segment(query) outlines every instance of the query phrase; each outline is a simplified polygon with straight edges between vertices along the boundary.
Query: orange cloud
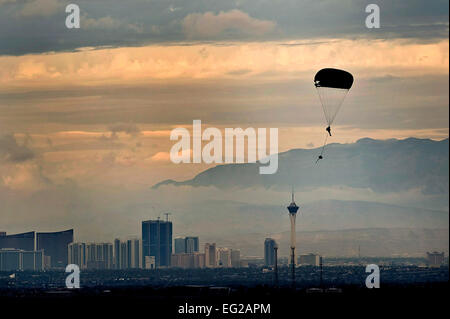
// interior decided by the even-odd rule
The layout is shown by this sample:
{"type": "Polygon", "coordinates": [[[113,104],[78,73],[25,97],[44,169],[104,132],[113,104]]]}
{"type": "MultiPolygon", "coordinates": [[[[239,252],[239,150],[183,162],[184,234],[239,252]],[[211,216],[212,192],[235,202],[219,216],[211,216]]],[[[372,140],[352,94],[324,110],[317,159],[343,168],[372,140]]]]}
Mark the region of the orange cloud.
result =
{"type": "Polygon", "coordinates": [[[123,48],[90,50],[68,53],[61,53],[12,57],[8,56],[0,57],[0,83],[3,90],[18,87],[32,88],[53,87],[72,85],[132,84],[166,80],[176,81],[193,79],[236,78],[264,76],[270,75],[270,80],[291,77],[300,78],[302,73],[306,74],[325,66],[342,67],[358,73],[360,77],[372,77],[389,75],[398,76],[408,76],[434,74],[448,74],[449,60],[449,41],[445,40],[435,43],[413,43],[400,40],[385,41],[377,40],[330,40],[325,42],[315,43],[300,42],[278,43],[237,43],[221,46],[200,44],[188,46],[151,46],[135,48],[123,48]]]}

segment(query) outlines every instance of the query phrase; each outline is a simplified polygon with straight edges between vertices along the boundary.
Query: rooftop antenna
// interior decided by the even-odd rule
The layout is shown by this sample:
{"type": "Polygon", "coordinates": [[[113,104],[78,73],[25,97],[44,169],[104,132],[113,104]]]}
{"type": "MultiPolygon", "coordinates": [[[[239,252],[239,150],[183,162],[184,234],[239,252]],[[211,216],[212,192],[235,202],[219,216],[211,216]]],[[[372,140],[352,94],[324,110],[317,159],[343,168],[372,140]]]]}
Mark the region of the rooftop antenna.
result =
{"type": "Polygon", "coordinates": [[[170,221],[169,220],[169,215],[171,215],[171,213],[164,213],[164,214],[166,217],[166,222],[170,221]]]}

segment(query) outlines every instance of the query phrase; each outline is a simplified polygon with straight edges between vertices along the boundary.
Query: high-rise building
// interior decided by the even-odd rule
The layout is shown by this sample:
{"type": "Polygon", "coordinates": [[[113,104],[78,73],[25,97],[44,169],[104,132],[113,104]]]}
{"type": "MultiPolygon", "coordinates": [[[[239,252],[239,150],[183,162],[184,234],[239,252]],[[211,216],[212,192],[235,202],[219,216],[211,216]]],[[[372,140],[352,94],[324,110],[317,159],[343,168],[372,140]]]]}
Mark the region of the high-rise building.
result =
{"type": "Polygon", "coordinates": [[[145,260],[145,256],[154,256],[155,258],[156,267],[166,267],[170,266],[172,250],[172,222],[168,221],[163,221],[159,220],[151,220],[142,222],[142,236],[143,256],[143,260],[145,260]]]}
{"type": "Polygon", "coordinates": [[[175,250],[175,254],[191,253],[198,252],[199,252],[199,238],[197,237],[187,236],[189,237],[178,237],[174,239],[175,250]]]}
{"type": "Polygon", "coordinates": [[[6,236],[6,232],[0,231],[0,237],[5,236],[6,236]]]}
{"type": "Polygon", "coordinates": [[[231,253],[230,249],[226,248],[219,248],[218,251],[218,266],[224,268],[228,268],[232,266],[231,261],[231,253]]]}
{"type": "Polygon", "coordinates": [[[21,250],[9,248],[5,248],[7,249],[0,249],[0,270],[3,271],[11,271],[20,270],[22,267],[22,265],[21,250]]]}
{"type": "Polygon", "coordinates": [[[120,269],[121,267],[120,252],[121,244],[120,239],[115,239],[114,242],[114,269],[120,269]]]}
{"type": "Polygon", "coordinates": [[[444,264],[444,260],[445,258],[444,252],[438,253],[440,252],[433,251],[435,252],[427,252],[427,262],[430,267],[439,267],[444,264]]]}
{"type": "Polygon", "coordinates": [[[84,270],[86,268],[91,269],[113,269],[113,245],[110,243],[70,243],[68,246],[68,263],[77,265],[84,270]]]}
{"type": "Polygon", "coordinates": [[[44,252],[42,251],[22,251],[22,266],[21,270],[38,271],[40,271],[44,270],[44,252]]]}
{"type": "Polygon", "coordinates": [[[128,256],[128,247],[127,242],[120,242],[120,248],[119,252],[120,258],[120,265],[119,269],[126,269],[129,267],[128,262],[129,261],[128,256]]]}
{"type": "Polygon", "coordinates": [[[178,237],[174,239],[174,248],[175,254],[181,254],[186,253],[186,242],[185,238],[181,237],[178,237]]]}
{"type": "Polygon", "coordinates": [[[36,238],[36,246],[37,250],[44,250],[44,254],[51,257],[51,266],[54,268],[65,268],[68,263],[68,245],[73,242],[73,229],[57,232],[37,233],[36,238]]]}
{"type": "Polygon", "coordinates": [[[197,237],[186,237],[185,240],[185,245],[186,249],[185,251],[186,253],[190,253],[199,252],[199,238],[197,237]]]}
{"type": "Polygon", "coordinates": [[[235,268],[239,268],[240,266],[240,250],[232,249],[231,252],[231,267],[235,268]]]}
{"type": "Polygon", "coordinates": [[[127,240],[127,254],[128,262],[127,260],[128,268],[142,268],[143,257],[142,256],[142,241],[138,239],[131,239],[127,240]]]}
{"type": "Polygon", "coordinates": [[[217,266],[217,260],[216,245],[215,243],[209,244],[211,243],[206,243],[205,246],[205,267],[213,268],[217,266]]]}
{"type": "Polygon", "coordinates": [[[4,232],[4,235],[0,236],[0,249],[5,248],[17,249],[21,250],[30,251],[35,251],[35,232],[33,231],[31,232],[8,235],[4,232]]]}
{"type": "Polygon", "coordinates": [[[320,255],[311,253],[309,254],[304,254],[299,256],[298,261],[299,264],[304,266],[306,265],[315,266],[319,266],[320,264],[320,255]]]}
{"type": "Polygon", "coordinates": [[[276,241],[274,239],[270,238],[266,238],[264,244],[264,265],[270,267],[275,265],[275,254],[274,250],[276,245],[276,241]]]}
{"type": "Polygon", "coordinates": [[[145,265],[145,259],[142,255],[142,241],[139,239],[129,239],[125,241],[120,241],[119,239],[115,239],[114,244],[114,260],[113,264],[115,269],[120,269],[143,268],[145,265]]]}
{"type": "Polygon", "coordinates": [[[89,269],[113,269],[113,245],[110,243],[87,243],[86,246],[86,254],[87,258],[86,261],[86,267],[89,269]]]}
{"type": "Polygon", "coordinates": [[[196,252],[192,253],[173,254],[171,257],[171,267],[175,267],[188,269],[199,268],[204,268],[205,266],[205,254],[196,252]]]}
{"type": "Polygon", "coordinates": [[[86,244],[84,243],[70,243],[68,246],[68,264],[73,264],[77,265],[80,269],[85,269],[87,266],[87,253],[86,244]]]}
{"type": "Polygon", "coordinates": [[[102,255],[103,259],[105,268],[108,269],[113,269],[114,264],[113,245],[110,243],[103,243],[102,245],[101,243],[102,255]]]}
{"type": "Polygon", "coordinates": [[[43,251],[27,251],[16,249],[0,249],[0,271],[42,271],[44,268],[44,255],[43,251]]]}

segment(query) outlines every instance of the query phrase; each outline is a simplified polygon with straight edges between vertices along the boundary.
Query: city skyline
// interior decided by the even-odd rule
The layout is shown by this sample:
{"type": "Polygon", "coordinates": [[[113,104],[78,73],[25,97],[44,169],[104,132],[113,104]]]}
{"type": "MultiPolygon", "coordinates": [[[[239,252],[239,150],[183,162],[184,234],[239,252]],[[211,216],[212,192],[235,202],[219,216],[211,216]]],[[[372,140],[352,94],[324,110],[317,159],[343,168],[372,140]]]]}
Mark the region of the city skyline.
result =
{"type": "Polygon", "coordinates": [[[448,293],[449,273],[450,168],[449,151],[450,76],[449,0],[379,0],[373,3],[359,0],[92,0],[0,0],[0,303],[8,308],[53,314],[74,313],[107,316],[147,309],[151,317],[176,318],[262,317],[287,318],[310,312],[332,317],[360,315],[356,307],[372,303],[371,312],[417,313],[417,304],[436,317],[448,293]]]}

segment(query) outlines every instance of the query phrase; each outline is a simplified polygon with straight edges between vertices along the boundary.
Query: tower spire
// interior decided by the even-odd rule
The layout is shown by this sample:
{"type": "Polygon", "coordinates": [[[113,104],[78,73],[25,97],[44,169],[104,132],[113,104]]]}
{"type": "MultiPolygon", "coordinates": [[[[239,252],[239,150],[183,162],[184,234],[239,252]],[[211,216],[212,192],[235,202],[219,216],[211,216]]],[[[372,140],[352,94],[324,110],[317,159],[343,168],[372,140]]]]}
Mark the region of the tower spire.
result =
{"type": "Polygon", "coordinates": [[[292,199],[292,203],[296,202],[294,200],[294,186],[292,185],[291,193],[292,199]]]}
{"type": "Polygon", "coordinates": [[[291,269],[292,283],[292,287],[295,288],[295,255],[296,233],[296,229],[295,225],[296,219],[296,215],[298,211],[299,207],[296,204],[294,200],[294,190],[292,185],[292,191],[291,193],[292,201],[287,208],[289,212],[289,214],[291,225],[291,241],[290,245],[291,251],[291,269]]]}

